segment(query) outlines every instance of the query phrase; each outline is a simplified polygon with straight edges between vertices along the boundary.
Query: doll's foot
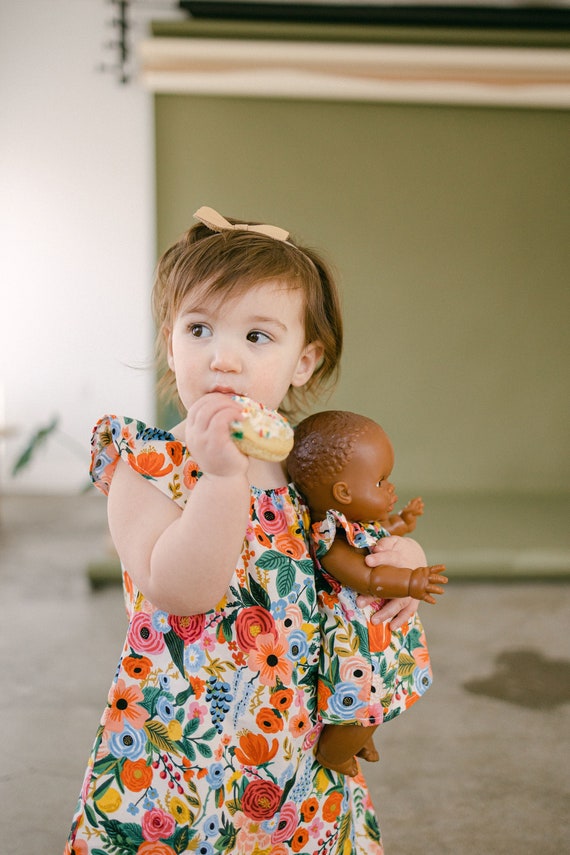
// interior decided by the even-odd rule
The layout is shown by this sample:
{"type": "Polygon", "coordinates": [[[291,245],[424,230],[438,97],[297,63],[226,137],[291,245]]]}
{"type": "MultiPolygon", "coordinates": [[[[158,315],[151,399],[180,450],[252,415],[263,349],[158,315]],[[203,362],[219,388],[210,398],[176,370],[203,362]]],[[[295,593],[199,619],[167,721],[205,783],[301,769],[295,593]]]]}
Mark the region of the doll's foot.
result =
{"type": "Polygon", "coordinates": [[[316,756],[316,760],[324,767],[347,776],[353,777],[357,775],[359,771],[358,763],[354,755],[344,762],[334,762],[324,756],[321,751],[317,749],[316,756]]]}
{"type": "Polygon", "coordinates": [[[357,752],[357,756],[368,762],[379,762],[379,754],[376,748],[372,739],[371,739],[357,752]]]}

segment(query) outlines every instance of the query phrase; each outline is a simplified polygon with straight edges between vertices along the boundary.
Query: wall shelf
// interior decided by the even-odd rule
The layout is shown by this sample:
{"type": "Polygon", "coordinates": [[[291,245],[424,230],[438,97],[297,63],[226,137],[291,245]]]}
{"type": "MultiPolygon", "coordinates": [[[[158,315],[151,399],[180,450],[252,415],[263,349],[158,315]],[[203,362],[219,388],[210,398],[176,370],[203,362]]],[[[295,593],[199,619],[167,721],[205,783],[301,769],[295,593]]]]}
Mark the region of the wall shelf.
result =
{"type": "Polygon", "coordinates": [[[218,38],[158,38],[144,40],[139,47],[142,81],[149,90],[159,93],[323,100],[501,106],[558,109],[570,109],[570,49],[563,48],[382,44],[375,44],[218,38]]]}

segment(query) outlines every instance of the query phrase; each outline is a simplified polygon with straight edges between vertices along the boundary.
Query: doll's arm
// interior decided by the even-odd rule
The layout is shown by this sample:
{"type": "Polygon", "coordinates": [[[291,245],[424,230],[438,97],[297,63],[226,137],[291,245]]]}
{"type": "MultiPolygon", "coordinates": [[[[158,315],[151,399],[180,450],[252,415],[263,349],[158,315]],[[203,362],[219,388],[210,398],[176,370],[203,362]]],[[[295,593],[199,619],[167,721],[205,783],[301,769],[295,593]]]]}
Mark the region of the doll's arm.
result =
{"type": "Polygon", "coordinates": [[[401,536],[410,533],[415,530],[417,517],[423,514],[424,510],[424,503],[421,497],[416,497],[409,502],[400,513],[389,516],[387,523],[383,523],[384,527],[390,534],[401,536]]]}
{"type": "Polygon", "coordinates": [[[442,574],[446,569],[442,564],[431,567],[419,567],[415,569],[397,567],[385,564],[374,567],[368,566],[365,561],[368,552],[351,546],[341,536],[337,536],[329,552],[320,561],[325,570],[342,584],[352,588],[361,594],[368,594],[385,599],[411,596],[418,600],[435,603],[434,594],[442,594],[443,590],[440,586],[448,581],[442,574]]]}

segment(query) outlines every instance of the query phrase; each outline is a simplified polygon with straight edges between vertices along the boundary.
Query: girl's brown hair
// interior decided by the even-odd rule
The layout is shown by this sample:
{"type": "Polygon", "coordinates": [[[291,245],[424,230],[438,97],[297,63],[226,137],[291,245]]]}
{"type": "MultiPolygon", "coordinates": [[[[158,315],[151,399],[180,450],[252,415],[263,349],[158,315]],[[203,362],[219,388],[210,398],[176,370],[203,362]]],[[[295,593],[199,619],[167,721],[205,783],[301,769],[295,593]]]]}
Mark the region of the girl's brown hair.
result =
{"type": "Polygon", "coordinates": [[[157,331],[157,353],[160,373],[159,390],[168,401],[176,398],[175,378],[166,361],[166,336],[186,295],[196,288],[206,285],[210,294],[221,298],[237,296],[266,281],[279,281],[291,289],[302,289],[305,299],[305,344],[320,341],[323,346],[323,356],[312,377],[302,389],[290,388],[285,413],[294,414],[308,406],[308,399],[333,386],[337,379],[342,348],[343,332],[339,293],[332,273],[323,258],[312,249],[245,230],[214,232],[199,222],[182,235],[179,240],[164,253],[158,263],[153,291],[153,308],[157,331]]]}

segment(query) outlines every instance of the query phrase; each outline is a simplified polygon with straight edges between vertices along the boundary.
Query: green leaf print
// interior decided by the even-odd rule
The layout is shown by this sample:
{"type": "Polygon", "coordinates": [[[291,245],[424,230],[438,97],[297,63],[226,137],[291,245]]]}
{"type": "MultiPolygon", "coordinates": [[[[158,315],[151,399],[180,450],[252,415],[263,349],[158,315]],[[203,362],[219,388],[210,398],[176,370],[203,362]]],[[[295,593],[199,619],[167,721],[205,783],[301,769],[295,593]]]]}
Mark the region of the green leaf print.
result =
{"type": "Polygon", "coordinates": [[[295,578],[295,568],[289,559],[288,565],[278,569],[276,585],[279,596],[284,598],[292,591],[295,578]]]}
{"type": "Polygon", "coordinates": [[[203,757],[208,758],[212,757],[213,755],[212,749],[206,744],[198,740],[197,744],[197,748],[199,752],[203,757]]]}
{"type": "Polygon", "coordinates": [[[171,844],[172,847],[176,853],[182,853],[187,851],[190,837],[188,826],[184,826],[177,831],[173,837],[171,844]]]}
{"type": "Polygon", "coordinates": [[[296,562],[297,567],[301,570],[302,573],[309,576],[313,575],[315,570],[314,565],[312,559],[303,559],[296,562]]]}
{"type": "Polygon", "coordinates": [[[102,841],[110,843],[112,855],[134,855],[143,841],[142,831],[141,826],[134,823],[121,823],[116,820],[107,820],[102,823],[106,835],[102,836],[102,841]]]}
{"type": "Polygon", "coordinates": [[[178,745],[168,737],[168,731],[165,725],[161,722],[151,720],[144,723],[144,729],[148,736],[150,742],[162,752],[169,752],[179,754],[180,752],[178,745]]]}
{"type": "Polygon", "coordinates": [[[416,668],[416,662],[413,656],[403,650],[398,657],[398,675],[402,677],[410,676],[416,668]]]}
{"type": "Polygon", "coordinates": [[[365,817],[365,829],[369,837],[375,842],[379,843],[381,838],[380,829],[378,825],[377,819],[374,813],[370,811],[367,811],[365,817]]]}
{"type": "Polygon", "coordinates": [[[280,570],[289,567],[291,560],[289,557],[278,551],[274,550],[268,550],[263,552],[256,561],[256,566],[269,570],[280,570]]]}
{"type": "Polygon", "coordinates": [[[174,663],[183,677],[184,675],[184,642],[173,629],[164,634],[164,638],[174,663]]]}
{"type": "Polygon", "coordinates": [[[271,601],[265,589],[254,579],[250,577],[249,581],[250,591],[255,601],[255,604],[260,605],[267,610],[270,611],[271,607],[271,601]]]}

